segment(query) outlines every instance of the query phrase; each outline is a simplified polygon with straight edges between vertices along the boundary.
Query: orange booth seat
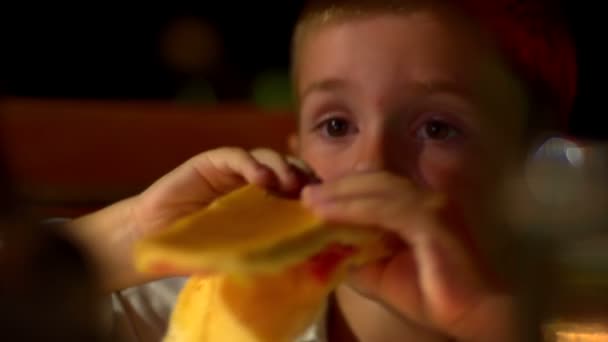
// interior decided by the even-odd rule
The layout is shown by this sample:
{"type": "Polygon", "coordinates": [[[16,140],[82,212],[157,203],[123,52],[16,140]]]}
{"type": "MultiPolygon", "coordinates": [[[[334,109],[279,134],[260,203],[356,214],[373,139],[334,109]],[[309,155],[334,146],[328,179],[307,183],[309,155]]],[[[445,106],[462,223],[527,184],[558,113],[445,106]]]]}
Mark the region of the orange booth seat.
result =
{"type": "Polygon", "coordinates": [[[189,106],[165,102],[43,100],[37,99],[5,98],[0,101],[0,135],[4,166],[15,191],[27,206],[39,214],[49,216],[77,215],[139,192],[156,179],[197,153],[220,146],[237,146],[248,148],[264,146],[286,152],[288,135],[296,130],[295,116],[288,112],[270,112],[249,105],[231,104],[212,106],[189,106]]]}

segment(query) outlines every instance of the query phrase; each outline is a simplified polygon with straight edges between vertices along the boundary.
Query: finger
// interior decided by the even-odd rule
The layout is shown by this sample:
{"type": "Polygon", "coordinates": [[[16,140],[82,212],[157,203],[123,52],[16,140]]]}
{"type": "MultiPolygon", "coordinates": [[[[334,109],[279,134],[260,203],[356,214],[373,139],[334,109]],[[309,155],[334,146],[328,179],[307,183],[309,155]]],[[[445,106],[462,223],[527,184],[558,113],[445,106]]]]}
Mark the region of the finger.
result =
{"type": "Polygon", "coordinates": [[[411,218],[417,215],[421,215],[421,211],[427,210],[424,203],[425,199],[420,195],[417,200],[412,196],[402,196],[398,189],[369,195],[333,198],[327,198],[321,201],[305,201],[304,205],[311,209],[315,214],[326,221],[380,227],[390,230],[399,234],[403,234],[411,218]]]}
{"type": "Polygon", "coordinates": [[[251,151],[251,155],[258,162],[268,167],[272,170],[278,181],[278,190],[284,192],[291,193],[299,190],[300,184],[298,177],[294,169],[284,156],[270,149],[259,148],[251,151]]]}
{"type": "Polygon", "coordinates": [[[433,321],[440,322],[444,326],[454,327],[465,314],[476,306],[478,298],[482,298],[487,289],[484,284],[483,278],[470,255],[462,243],[455,236],[445,229],[441,228],[440,224],[435,218],[427,217],[419,220],[418,225],[426,227],[429,233],[421,233],[417,235],[413,249],[417,265],[420,272],[419,276],[420,288],[426,299],[426,304],[429,309],[427,313],[433,321]]]}
{"type": "Polygon", "coordinates": [[[244,184],[251,183],[264,187],[271,187],[275,180],[273,171],[268,167],[260,163],[243,149],[225,147],[202,153],[190,159],[154,183],[139,196],[141,205],[146,210],[153,213],[153,216],[162,218],[162,222],[167,222],[196,210],[210,203],[218,197],[236,189],[244,184]]]}
{"type": "Polygon", "coordinates": [[[238,179],[244,180],[248,183],[256,184],[262,186],[268,186],[272,184],[274,180],[273,172],[265,165],[260,163],[248,152],[240,148],[232,148],[226,147],[210,151],[199,155],[193,159],[191,165],[209,184],[218,194],[222,194],[234,189],[238,179]]]}
{"type": "Polygon", "coordinates": [[[395,195],[412,200],[416,198],[417,191],[411,182],[404,178],[396,176],[386,172],[375,172],[373,173],[366,173],[354,174],[335,181],[312,185],[305,187],[302,194],[302,198],[305,203],[331,201],[355,197],[374,196],[391,194],[395,195]]]}
{"type": "Polygon", "coordinates": [[[411,248],[403,248],[401,251],[392,257],[376,261],[351,270],[350,276],[348,280],[348,285],[367,297],[385,302],[393,309],[410,318],[423,317],[423,300],[418,280],[419,272],[411,248]]]}
{"type": "Polygon", "coordinates": [[[259,163],[244,150],[236,148],[220,148],[215,150],[201,153],[193,157],[152,184],[142,195],[146,202],[159,206],[164,210],[176,208],[187,209],[183,206],[198,207],[207,204],[216,198],[246,183],[254,183],[263,185],[272,181],[272,174],[267,167],[259,163]]]}
{"type": "Polygon", "coordinates": [[[287,162],[290,164],[296,173],[302,185],[312,184],[316,184],[321,182],[320,180],[313,170],[308,166],[306,162],[300,159],[290,155],[287,155],[286,158],[287,162]]]}
{"type": "Polygon", "coordinates": [[[408,317],[430,321],[455,330],[460,318],[475,307],[477,300],[487,291],[483,278],[467,250],[459,240],[444,227],[431,215],[413,215],[399,230],[401,237],[408,247],[392,257],[373,264],[365,265],[354,272],[351,279],[357,288],[372,297],[379,298],[408,317]]]}

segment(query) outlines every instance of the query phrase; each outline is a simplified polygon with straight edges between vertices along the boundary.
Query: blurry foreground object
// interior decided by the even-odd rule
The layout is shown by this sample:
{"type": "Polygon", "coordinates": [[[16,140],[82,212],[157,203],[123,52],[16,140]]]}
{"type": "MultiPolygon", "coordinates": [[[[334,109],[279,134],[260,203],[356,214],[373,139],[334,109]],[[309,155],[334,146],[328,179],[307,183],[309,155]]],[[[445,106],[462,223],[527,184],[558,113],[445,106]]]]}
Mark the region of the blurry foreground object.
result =
{"type": "Polygon", "coordinates": [[[50,226],[25,224],[22,220],[9,220],[4,218],[0,225],[0,327],[3,341],[102,341],[103,337],[99,300],[100,296],[95,287],[92,274],[82,254],[69,241],[65,239],[50,226]]]}
{"type": "Polygon", "coordinates": [[[584,144],[560,138],[551,138],[541,146],[526,165],[523,175],[508,186],[507,207],[513,229],[514,243],[510,254],[513,258],[512,271],[518,285],[525,333],[523,341],[608,341],[608,145],[589,143],[584,144]]]}

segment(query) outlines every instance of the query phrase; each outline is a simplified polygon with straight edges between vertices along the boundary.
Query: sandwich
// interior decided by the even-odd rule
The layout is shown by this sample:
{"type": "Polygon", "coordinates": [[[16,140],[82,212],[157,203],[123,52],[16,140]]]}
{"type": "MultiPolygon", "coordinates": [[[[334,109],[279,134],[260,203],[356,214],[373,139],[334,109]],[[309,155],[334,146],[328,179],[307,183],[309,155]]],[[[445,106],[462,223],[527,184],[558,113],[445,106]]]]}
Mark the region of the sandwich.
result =
{"type": "Polygon", "coordinates": [[[169,227],[140,241],[135,247],[135,264],[139,271],[152,274],[161,270],[192,275],[180,295],[173,312],[165,341],[180,342],[200,341],[291,342],[322,316],[327,296],[344,277],[348,268],[387,256],[390,251],[381,233],[369,227],[330,224],[317,217],[296,199],[287,198],[253,185],[247,185],[220,198],[205,208],[179,220],[169,227]]]}

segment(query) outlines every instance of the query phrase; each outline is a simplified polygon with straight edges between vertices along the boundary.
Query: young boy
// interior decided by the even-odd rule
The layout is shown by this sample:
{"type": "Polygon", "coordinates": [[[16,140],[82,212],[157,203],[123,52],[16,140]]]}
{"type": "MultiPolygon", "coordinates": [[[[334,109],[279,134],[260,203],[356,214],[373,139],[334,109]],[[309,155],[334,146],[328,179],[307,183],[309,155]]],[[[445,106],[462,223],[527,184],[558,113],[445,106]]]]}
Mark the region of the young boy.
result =
{"type": "MultiPolygon", "coordinates": [[[[72,222],[73,229],[98,261],[108,292],[150,282],[132,269],[131,247],[141,236],[165,227],[177,218],[205,206],[218,197],[249,182],[291,193],[301,192],[302,201],[317,214],[331,221],[370,225],[391,232],[403,242],[403,248],[391,258],[354,270],[349,280],[335,291],[325,322],[325,336],[313,336],[313,341],[516,341],[516,330],[511,297],[480,257],[479,234],[487,234],[501,225],[494,202],[502,178],[519,164],[536,129],[569,112],[573,101],[576,70],[572,45],[559,20],[538,1],[411,0],[395,1],[338,0],[313,2],[304,13],[295,31],[293,70],[299,117],[298,155],[323,183],[307,186],[285,157],[266,149],[247,151],[237,148],[224,148],[202,153],[170,172],[141,194],[72,222]]],[[[118,292],[114,297],[115,305],[133,340],[154,340],[160,338],[179,284],[164,280],[118,292]]]]}

